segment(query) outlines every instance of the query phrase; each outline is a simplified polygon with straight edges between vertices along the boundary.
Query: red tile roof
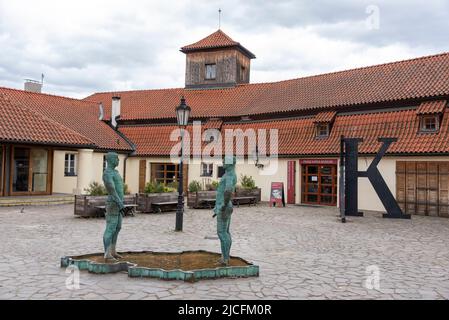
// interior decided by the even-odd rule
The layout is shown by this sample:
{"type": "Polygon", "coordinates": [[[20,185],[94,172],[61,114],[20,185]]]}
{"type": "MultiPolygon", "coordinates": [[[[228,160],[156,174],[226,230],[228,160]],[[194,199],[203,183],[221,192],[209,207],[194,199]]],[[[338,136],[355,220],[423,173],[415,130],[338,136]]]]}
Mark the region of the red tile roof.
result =
{"type": "Polygon", "coordinates": [[[216,129],[220,130],[222,126],[223,122],[222,120],[209,120],[202,124],[203,129],[207,130],[208,129],[216,129]]]}
{"type": "MultiPolygon", "coordinates": [[[[329,137],[325,139],[316,139],[314,117],[284,120],[227,124],[223,124],[221,131],[223,135],[226,129],[240,129],[244,131],[248,129],[266,129],[268,134],[270,129],[278,129],[279,155],[337,155],[339,151],[339,140],[342,134],[346,137],[360,137],[364,139],[359,148],[360,153],[370,154],[377,153],[381,144],[376,140],[380,137],[397,137],[398,141],[391,146],[387,153],[393,154],[449,153],[449,110],[445,111],[439,134],[423,134],[419,132],[419,120],[414,109],[361,114],[337,115],[329,137]]],[[[168,155],[175,142],[169,141],[169,135],[178,126],[137,126],[133,127],[125,127],[121,129],[137,146],[137,154],[149,156],[154,155],[168,155]]],[[[269,145],[266,150],[269,154],[269,145]]],[[[269,133],[266,140],[269,141],[269,133]]],[[[253,150],[249,150],[250,155],[253,150]]]]}
{"type": "Polygon", "coordinates": [[[70,146],[92,147],[94,143],[85,137],[66,127],[38,113],[34,112],[19,104],[10,101],[5,95],[0,93],[0,141],[51,144],[70,146]]]}
{"type": "Polygon", "coordinates": [[[192,44],[182,47],[181,50],[182,52],[186,53],[194,51],[218,48],[237,47],[243,51],[251,58],[255,58],[255,55],[245,48],[238,42],[237,42],[232,39],[221,30],[220,29],[215,32],[204,38],[192,44]]]}
{"type": "Polygon", "coordinates": [[[124,139],[108,125],[102,121],[98,121],[99,111],[98,104],[92,102],[45,94],[35,93],[19,90],[0,87],[0,94],[8,98],[13,104],[17,104],[25,107],[33,112],[33,114],[38,114],[74,131],[80,135],[93,142],[96,148],[108,150],[129,151],[132,149],[125,139],[124,139]]]}
{"type": "Polygon", "coordinates": [[[111,102],[112,96],[119,94],[122,98],[122,120],[175,118],[175,110],[180,98],[183,94],[192,110],[192,117],[196,118],[205,117],[228,117],[261,114],[276,114],[295,111],[304,111],[311,112],[330,108],[334,109],[351,106],[378,103],[390,103],[396,101],[408,101],[433,97],[444,97],[449,96],[449,53],[435,55],[397,62],[325,74],[278,82],[253,84],[242,84],[232,88],[203,90],[169,89],[100,93],[87,97],[86,100],[103,102],[106,110],[106,116],[110,115],[111,102]]]}
{"type": "Polygon", "coordinates": [[[336,111],[325,111],[323,112],[319,112],[315,117],[314,122],[317,123],[328,123],[333,121],[337,113],[336,111]]]}
{"type": "Polygon", "coordinates": [[[417,114],[439,114],[443,113],[445,108],[446,108],[447,102],[446,100],[438,100],[436,101],[427,101],[420,104],[416,111],[417,114]]]}

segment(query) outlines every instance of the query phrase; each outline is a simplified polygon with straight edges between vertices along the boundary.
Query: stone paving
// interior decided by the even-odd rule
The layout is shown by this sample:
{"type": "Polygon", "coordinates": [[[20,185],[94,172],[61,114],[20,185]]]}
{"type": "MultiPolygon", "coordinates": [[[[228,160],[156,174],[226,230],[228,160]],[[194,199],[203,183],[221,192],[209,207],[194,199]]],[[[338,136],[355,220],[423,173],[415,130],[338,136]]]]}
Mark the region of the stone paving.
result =
{"type": "MultiPolygon", "coordinates": [[[[231,230],[233,234],[232,255],[239,256],[260,266],[260,278],[205,280],[196,283],[128,278],[126,274],[93,275],[84,270],[80,274],[80,289],[71,290],[66,287],[66,280],[70,275],[60,265],[60,256],[102,252],[102,234],[105,223],[103,219],[74,218],[72,205],[45,207],[26,207],[22,214],[20,208],[0,208],[0,299],[449,299],[449,219],[414,216],[411,221],[382,219],[380,213],[366,213],[364,218],[349,218],[350,222],[343,224],[337,221],[337,209],[293,206],[285,208],[270,208],[265,205],[235,208],[231,230]],[[379,288],[367,289],[366,279],[375,275],[379,271],[379,288]]],[[[219,241],[215,239],[215,222],[209,210],[186,210],[183,233],[174,233],[175,213],[146,215],[142,214],[125,218],[118,243],[119,251],[153,250],[158,251],[177,251],[202,249],[219,252],[219,241]]]]}

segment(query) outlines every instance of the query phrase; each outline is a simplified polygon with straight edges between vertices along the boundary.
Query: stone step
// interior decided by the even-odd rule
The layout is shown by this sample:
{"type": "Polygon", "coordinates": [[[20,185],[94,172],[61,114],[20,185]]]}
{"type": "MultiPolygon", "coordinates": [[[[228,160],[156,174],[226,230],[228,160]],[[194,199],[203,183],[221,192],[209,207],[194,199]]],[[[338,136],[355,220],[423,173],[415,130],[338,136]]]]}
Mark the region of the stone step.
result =
{"type": "Polygon", "coordinates": [[[74,196],[69,195],[67,196],[57,196],[51,197],[47,196],[23,197],[6,197],[0,199],[0,207],[21,206],[38,206],[53,205],[70,204],[74,204],[74,196]]]}

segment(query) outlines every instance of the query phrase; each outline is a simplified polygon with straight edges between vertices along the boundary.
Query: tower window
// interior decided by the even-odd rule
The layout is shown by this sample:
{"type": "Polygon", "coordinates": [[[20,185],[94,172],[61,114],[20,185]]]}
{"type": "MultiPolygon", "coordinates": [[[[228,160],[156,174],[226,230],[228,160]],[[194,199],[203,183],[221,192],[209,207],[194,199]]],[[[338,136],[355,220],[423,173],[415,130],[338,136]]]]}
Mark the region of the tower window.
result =
{"type": "Polygon", "coordinates": [[[245,79],[245,67],[243,66],[241,66],[240,71],[240,80],[242,83],[245,79]]]}
{"type": "Polygon", "coordinates": [[[209,80],[215,79],[216,77],[216,64],[206,64],[206,73],[205,78],[209,80]]]}

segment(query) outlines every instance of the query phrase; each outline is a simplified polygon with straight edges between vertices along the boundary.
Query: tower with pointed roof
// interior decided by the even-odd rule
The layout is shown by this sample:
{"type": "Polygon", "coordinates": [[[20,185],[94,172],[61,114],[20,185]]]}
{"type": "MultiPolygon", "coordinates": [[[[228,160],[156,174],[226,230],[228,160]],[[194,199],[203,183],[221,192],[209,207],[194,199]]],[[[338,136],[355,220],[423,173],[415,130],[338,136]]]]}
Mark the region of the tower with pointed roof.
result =
{"type": "Polygon", "coordinates": [[[186,54],[186,70],[185,87],[191,89],[219,88],[236,86],[238,84],[250,83],[250,67],[251,59],[255,58],[254,54],[237,42],[232,39],[220,29],[203,39],[195,43],[182,47],[180,51],[186,54]]]}

